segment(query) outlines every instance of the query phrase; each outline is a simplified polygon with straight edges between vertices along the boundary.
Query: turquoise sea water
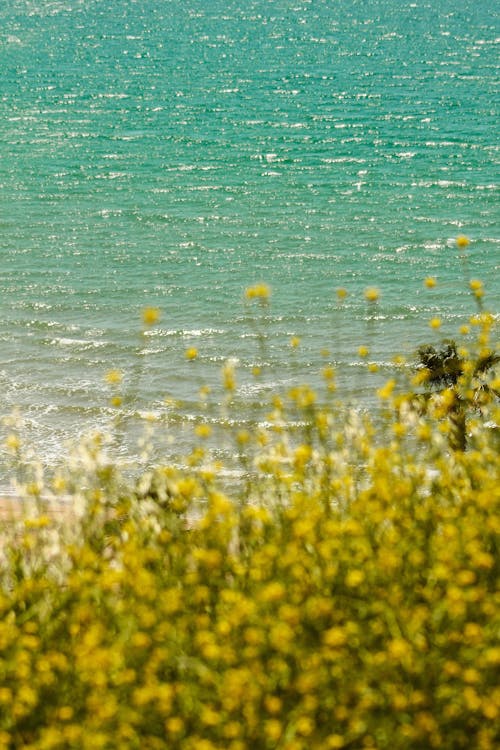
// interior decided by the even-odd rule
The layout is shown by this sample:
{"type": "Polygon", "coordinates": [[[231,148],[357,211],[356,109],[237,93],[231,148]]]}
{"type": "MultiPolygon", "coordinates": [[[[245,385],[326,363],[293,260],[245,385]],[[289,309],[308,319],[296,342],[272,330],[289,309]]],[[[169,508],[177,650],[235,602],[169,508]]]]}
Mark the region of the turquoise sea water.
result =
{"type": "Polygon", "coordinates": [[[103,378],[111,367],[124,371],[125,423],[132,427],[136,415],[148,409],[177,426],[196,415],[199,384],[212,383],[217,401],[221,366],[229,356],[238,359],[240,413],[253,398],[264,402],[268,386],[314,379],[326,360],[337,366],[341,392],[355,404],[366,401],[371,382],[357,353],[359,343],[367,344],[386,377],[391,355],[452,334],[475,309],[464,275],[484,279],[489,307],[498,312],[500,297],[498,211],[498,88],[499,12],[496,0],[418,0],[408,3],[386,0],[11,0],[0,3],[0,383],[3,413],[19,407],[29,439],[48,460],[59,454],[66,440],[112,422],[111,390],[103,378]],[[243,289],[262,280],[272,287],[272,303],[266,311],[244,305],[243,289]],[[141,333],[140,311],[146,304],[162,308],[161,322],[145,334],[141,333]],[[466,265],[454,241],[462,232],[471,238],[466,265]],[[362,297],[367,285],[380,288],[380,301],[371,308],[362,297]],[[426,323],[433,316],[443,317],[442,332],[431,332],[426,323]],[[194,345],[200,353],[196,362],[187,362],[183,353],[194,345]],[[438,287],[425,290],[423,278],[436,275],[438,287]],[[345,287],[350,294],[340,306],[336,288],[345,287]],[[255,364],[263,365],[260,380],[249,374],[255,364]],[[300,346],[291,351],[290,337],[300,336],[300,346]]]}

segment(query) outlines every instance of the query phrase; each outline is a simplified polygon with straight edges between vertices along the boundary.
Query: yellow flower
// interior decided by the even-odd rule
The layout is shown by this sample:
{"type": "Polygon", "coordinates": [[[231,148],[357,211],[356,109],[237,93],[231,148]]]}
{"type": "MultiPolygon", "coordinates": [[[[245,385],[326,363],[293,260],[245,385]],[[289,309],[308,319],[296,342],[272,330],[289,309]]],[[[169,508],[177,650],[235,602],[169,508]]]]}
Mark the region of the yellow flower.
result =
{"type": "Polygon", "coordinates": [[[364,294],[365,298],[368,302],[375,302],[379,299],[380,295],[380,293],[378,289],[374,287],[370,287],[365,290],[364,294]]]}
{"type": "Polygon", "coordinates": [[[264,701],[266,709],[269,713],[274,714],[278,713],[281,709],[282,705],[282,700],[278,696],[270,695],[266,696],[264,701]]]}
{"type": "Polygon", "coordinates": [[[72,718],[74,714],[74,709],[70,706],[62,706],[59,710],[58,715],[59,713],[59,718],[64,721],[68,721],[72,718]]]}
{"type": "Polygon", "coordinates": [[[297,733],[303,736],[309,736],[314,730],[314,723],[311,717],[307,716],[299,717],[296,723],[296,729],[297,733]]]}
{"type": "Polygon", "coordinates": [[[7,705],[11,703],[13,698],[12,691],[10,688],[6,687],[0,687],[0,704],[7,705]]]}
{"type": "Polygon", "coordinates": [[[429,326],[433,329],[437,329],[441,327],[442,323],[441,319],[437,317],[433,317],[429,322],[429,326]]]}
{"type": "Polygon", "coordinates": [[[417,429],[417,437],[422,441],[430,441],[432,436],[432,432],[431,427],[427,424],[420,424],[417,429]]]}
{"type": "Polygon", "coordinates": [[[463,680],[467,683],[471,684],[476,683],[480,681],[480,674],[477,669],[471,667],[464,669],[462,674],[463,680]]]}
{"type": "Polygon", "coordinates": [[[323,369],[322,374],[325,380],[330,381],[334,379],[335,375],[335,369],[331,366],[327,366],[323,369]]]}
{"type": "Polygon", "coordinates": [[[481,707],[481,700],[478,695],[475,689],[471,687],[465,687],[463,691],[463,697],[466,705],[469,710],[474,711],[478,711],[481,707]]]}
{"type": "Polygon", "coordinates": [[[202,438],[206,438],[210,436],[212,432],[212,428],[209,425],[205,424],[199,424],[201,425],[197,425],[195,429],[195,433],[198,437],[202,438]]]}
{"type": "Polygon", "coordinates": [[[52,488],[56,493],[60,493],[64,492],[67,488],[67,481],[64,477],[60,475],[56,475],[52,481],[52,488]]]}
{"type": "Polygon", "coordinates": [[[316,399],[316,393],[308,386],[304,385],[302,386],[296,386],[292,388],[289,392],[289,396],[296,404],[300,408],[306,408],[311,406],[315,403],[316,399]]]}
{"type": "Polygon", "coordinates": [[[261,601],[268,602],[279,601],[284,597],[286,592],[283,584],[277,581],[268,583],[260,594],[261,601]]]}
{"type": "Polygon", "coordinates": [[[208,706],[204,706],[201,711],[200,718],[205,725],[214,727],[221,721],[221,717],[217,711],[208,706]]]}
{"type": "Polygon", "coordinates": [[[270,288],[267,284],[263,283],[259,283],[246,289],[245,294],[246,299],[250,300],[254,299],[258,299],[262,301],[268,300],[271,294],[270,288]]]}
{"type": "Polygon", "coordinates": [[[358,347],[358,353],[360,357],[365,358],[368,356],[369,352],[368,346],[362,345],[358,347]]]}
{"type": "Polygon", "coordinates": [[[407,426],[401,422],[397,422],[392,425],[392,430],[396,436],[401,438],[405,436],[407,432],[407,426]]]}
{"type": "Polygon", "coordinates": [[[223,382],[225,390],[230,392],[234,391],[236,387],[235,360],[229,359],[224,363],[222,370],[222,374],[223,382]]]}
{"type": "Polygon", "coordinates": [[[186,359],[191,361],[195,359],[198,355],[198,351],[196,347],[191,347],[186,350],[185,355],[186,359]]]}
{"type": "Polygon", "coordinates": [[[388,648],[389,654],[396,659],[400,659],[405,657],[411,653],[411,648],[407,641],[402,638],[396,638],[389,642],[388,648]]]}
{"type": "Polygon", "coordinates": [[[365,575],[363,571],[359,569],[353,569],[347,573],[345,580],[346,585],[349,587],[354,588],[360,585],[364,581],[365,575]]]}
{"type": "Polygon", "coordinates": [[[337,734],[332,734],[327,737],[326,742],[326,747],[330,750],[337,750],[344,747],[345,743],[344,739],[341,735],[337,734]]]}
{"type": "Polygon", "coordinates": [[[433,288],[436,286],[437,282],[435,277],[427,277],[424,282],[425,286],[428,288],[433,288]]]}
{"type": "Polygon", "coordinates": [[[14,434],[9,434],[4,441],[4,445],[7,450],[14,453],[14,452],[18,451],[21,445],[21,442],[18,436],[14,434]]]}
{"type": "Polygon", "coordinates": [[[165,727],[168,733],[173,734],[177,734],[181,733],[184,729],[184,724],[183,719],[177,716],[173,716],[168,718],[165,724],[165,727]]]}
{"type": "Polygon", "coordinates": [[[500,711],[499,707],[496,703],[492,701],[487,698],[482,700],[482,705],[481,709],[485,717],[491,720],[495,720],[497,718],[500,711]]]}
{"type": "Polygon", "coordinates": [[[292,336],[290,340],[290,345],[292,348],[296,348],[299,346],[300,342],[300,338],[297,336],[292,336]]]}
{"type": "Polygon", "coordinates": [[[111,385],[116,385],[121,383],[123,379],[123,374],[120,370],[116,369],[112,369],[107,372],[105,376],[106,382],[111,385]]]}
{"type": "Polygon", "coordinates": [[[346,289],[342,287],[341,287],[336,290],[337,297],[340,301],[344,300],[347,296],[348,293],[346,289]]]}
{"type": "Polygon", "coordinates": [[[294,453],[294,457],[295,463],[299,468],[304,466],[310,459],[312,455],[312,449],[310,445],[306,444],[301,444],[295,449],[294,453]]]}
{"type": "Polygon", "coordinates": [[[155,324],[159,321],[160,317],[160,309],[157,307],[145,307],[142,311],[142,320],[145,326],[151,326],[155,324]]]}
{"type": "Polygon", "coordinates": [[[391,396],[395,386],[395,379],[390,379],[384,386],[378,389],[377,393],[378,397],[382,400],[388,400],[391,396]]]}
{"type": "Polygon", "coordinates": [[[347,640],[347,635],[344,629],[340,627],[336,626],[329,629],[323,635],[323,641],[325,645],[335,648],[346,644],[348,639],[347,640]]]}
{"type": "Polygon", "coordinates": [[[467,247],[470,243],[470,239],[467,236],[463,235],[459,235],[456,239],[456,243],[459,248],[463,248],[467,247]]]}
{"type": "Polygon", "coordinates": [[[282,731],[282,725],[280,721],[276,719],[270,719],[264,722],[264,730],[266,735],[271,741],[276,742],[280,738],[282,731]]]}

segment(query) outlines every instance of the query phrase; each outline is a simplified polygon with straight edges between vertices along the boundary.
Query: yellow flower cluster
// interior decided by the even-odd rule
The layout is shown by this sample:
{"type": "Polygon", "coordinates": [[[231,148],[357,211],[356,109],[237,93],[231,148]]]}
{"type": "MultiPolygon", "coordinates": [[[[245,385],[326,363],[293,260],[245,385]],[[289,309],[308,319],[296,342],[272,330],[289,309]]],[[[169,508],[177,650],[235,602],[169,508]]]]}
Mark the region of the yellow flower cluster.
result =
{"type": "Polygon", "coordinates": [[[365,290],[364,294],[365,298],[368,302],[375,302],[379,299],[380,295],[380,294],[379,290],[373,287],[370,287],[365,290]]]}
{"type": "MultiPolygon", "coordinates": [[[[325,750],[338,748],[392,750],[439,748],[495,750],[500,725],[498,555],[500,505],[499,412],[492,403],[482,402],[483,419],[472,420],[467,451],[451,451],[443,435],[455,407],[472,387],[477,362],[472,355],[456,388],[443,391],[434,409],[412,409],[412,398],[401,396],[395,378],[378,390],[386,416],[371,420],[337,405],[324,406],[311,388],[300,384],[273,401],[272,427],[237,433],[234,453],[245,454],[246,474],[239,488],[225,486],[219,472],[199,462],[205,451],[195,448],[184,468],[159,467],[133,482],[99,457],[99,440],[93,442],[84,474],[57,476],[72,516],[63,520],[47,513],[38,488],[25,516],[0,520],[0,750],[88,750],[116,748],[135,750],[325,750]]],[[[488,357],[486,333],[492,321],[478,317],[479,357],[488,357]]],[[[223,373],[226,390],[235,389],[234,363],[228,362],[223,373]]],[[[200,423],[195,432],[205,446],[212,428],[200,423]]],[[[112,370],[111,385],[121,380],[112,370]]],[[[498,376],[489,385],[498,389],[498,376]]]]}
{"type": "Polygon", "coordinates": [[[142,311],[142,318],[143,324],[147,327],[152,326],[159,322],[160,318],[160,309],[156,307],[145,307],[142,311]]]}
{"type": "Polygon", "coordinates": [[[270,298],[271,294],[270,288],[267,284],[263,283],[259,283],[247,288],[245,292],[245,298],[248,300],[252,300],[256,299],[262,301],[266,301],[270,298]]]}

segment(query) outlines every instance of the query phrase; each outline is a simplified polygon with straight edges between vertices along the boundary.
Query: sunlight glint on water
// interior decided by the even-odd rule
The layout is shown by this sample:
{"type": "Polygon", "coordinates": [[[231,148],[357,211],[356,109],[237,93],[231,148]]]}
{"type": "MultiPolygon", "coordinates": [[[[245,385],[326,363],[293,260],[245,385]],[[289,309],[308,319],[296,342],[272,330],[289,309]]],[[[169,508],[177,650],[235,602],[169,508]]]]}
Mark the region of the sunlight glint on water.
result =
{"type": "Polygon", "coordinates": [[[353,2],[175,1],[168,3],[102,0],[44,2],[13,0],[0,8],[1,115],[0,119],[1,377],[4,413],[17,405],[26,419],[28,436],[48,459],[58,454],[65,440],[115,419],[104,374],[112,367],[124,371],[126,425],[133,425],[137,414],[149,410],[177,425],[199,413],[198,388],[210,383],[220,401],[220,368],[227,356],[239,359],[242,420],[252,399],[263,400],[271,385],[283,387],[295,380],[316,380],[326,358],[338,367],[340,392],[355,404],[366,403],[372,384],[356,352],[365,343],[385,376],[394,352],[410,353],[423,341],[451,334],[476,309],[466,283],[467,276],[484,279],[489,306],[498,311],[498,150],[495,90],[498,68],[498,13],[494,2],[416,2],[406,7],[392,0],[353,2]],[[264,280],[273,290],[271,306],[260,313],[244,302],[244,288],[264,280]],[[139,311],[148,304],[162,309],[160,325],[142,334],[139,311]],[[461,232],[472,237],[466,268],[454,238],[461,232]],[[370,308],[362,295],[369,284],[381,289],[380,302],[370,308]],[[439,335],[426,327],[429,317],[444,319],[439,335]],[[424,289],[423,279],[432,274],[439,281],[435,290],[424,289]],[[196,346],[199,358],[187,363],[184,351],[196,346]],[[340,286],[350,293],[340,305],[335,292],[340,286]],[[260,381],[249,373],[255,364],[263,365],[260,381]],[[301,345],[291,351],[290,337],[299,336],[301,345]]]}

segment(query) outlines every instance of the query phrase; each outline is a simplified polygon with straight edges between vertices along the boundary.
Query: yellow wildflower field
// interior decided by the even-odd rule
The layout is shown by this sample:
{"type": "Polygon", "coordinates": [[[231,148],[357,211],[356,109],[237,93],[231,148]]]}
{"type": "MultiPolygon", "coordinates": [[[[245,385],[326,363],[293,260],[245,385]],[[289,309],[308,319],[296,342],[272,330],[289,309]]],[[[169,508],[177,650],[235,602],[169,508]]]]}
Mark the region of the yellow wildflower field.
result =
{"type": "MultiPolygon", "coordinates": [[[[318,398],[311,387],[299,384],[273,400],[269,427],[233,436],[245,470],[237,486],[228,487],[202,445],[212,435],[209,425],[196,427],[197,446],[185,467],[160,466],[133,482],[102,456],[98,438],[87,445],[87,461],[55,476],[49,489],[34,481],[25,486],[24,516],[0,520],[0,749],[51,750],[61,749],[279,750],[475,748],[493,750],[500,740],[498,540],[500,488],[498,378],[493,371],[475,411],[477,358],[484,357],[493,317],[482,316],[477,348],[460,355],[460,372],[450,386],[425,401],[400,392],[392,380],[379,390],[381,416],[364,418],[318,398]],[[465,450],[449,439],[457,425],[457,404],[467,410],[465,450]],[[61,519],[48,513],[44,497],[49,491],[71,510],[61,519]]],[[[231,364],[221,373],[229,395],[236,387],[231,364]]],[[[267,288],[256,287],[248,298],[267,299],[267,288]]],[[[416,389],[429,382],[430,372],[420,371],[416,389]]],[[[20,450],[11,435],[6,450],[20,450]]],[[[334,374],[325,371],[327,393],[334,374]]]]}

